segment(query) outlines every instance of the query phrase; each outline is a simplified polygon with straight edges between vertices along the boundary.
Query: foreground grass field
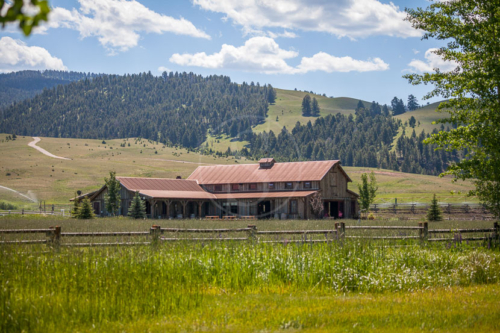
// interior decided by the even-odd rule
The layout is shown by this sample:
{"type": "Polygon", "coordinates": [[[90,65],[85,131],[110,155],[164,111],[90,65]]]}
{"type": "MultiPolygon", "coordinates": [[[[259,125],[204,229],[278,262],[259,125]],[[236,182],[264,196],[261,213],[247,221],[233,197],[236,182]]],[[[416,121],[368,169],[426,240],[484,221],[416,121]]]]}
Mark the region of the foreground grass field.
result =
{"type": "MultiPolygon", "coordinates": [[[[140,141],[133,139],[107,140],[104,145],[101,140],[43,138],[37,145],[56,155],[72,159],[70,160],[60,160],[49,157],[28,146],[33,139],[29,137],[19,137],[14,141],[5,141],[6,134],[0,134],[0,151],[2,155],[0,162],[0,185],[16,190],[31,197],[36,201],[44,200],[49,204],[63,205],[57,208],[69,208],[69,200],[78,189],[85,193],[96,189],[103,185],[103,178],[109,175],[109,170],[115,170],[119,176],[162,177],[174,178],[179,175],[184,178],[190,175],[199,165],[214,164],[256,163],[243,159],[223,158],[201,155],[182,149],[170,148],[145,140],[140,141]]],[[[346,170],[354,182],[349,184],[350,189],[356,191],[362,173],[375,171],[379,187],[377,202],[393,202],[395,197],[400,202],[429,202],[434,192],[439,196],[440,201],[451,202],[478,201],[473,198],[467,198],[464,194],[450,195],[451,191],[464,193],[473,187],[469,182],[459,182],[453,185],[449,178],[408,174],[386,170],[365,168],[345,167],[346,170]]],[[[16,203],[19,207],[33,208],[39,206],[12,192],[0,188],[0,200],[16,203]]]]}
{"type": "MultiPolygon", "coordinates": [[[[355,240],[318,244],[266,244],[251,242],[181,242],[132,247],[62,248],[58,251],[44,245],[0,245],[0,332],[270,332],[281,331],[332,332],[363,332],[368,330],[382,332],[421,331],[464,332],[497,332],[500,315],[500,254],[497,246],[490,247],[483,243],[428,244],[355,240]]],[[[109,218],[86,221],[49,217],[6,217],[0,218],[0,228],[45,228],[52,225],[61,225],[64,231],[144,231],[158,221],[164,227],[212,228],[246,226],[246,221],[222,221],[178,220],[167,221],[109,218]]],[[[268,221],[256,221],[259,230],[307,229],[329,229],[334,221],[321,220],[301,221],[268,221]]],[[[431,224],[430,228],[454,228],[491,227],[492,221],[445,221],[431,224]]],[[[409,221],[360,221],[364,225],[414,225],[409,221]]],[[[347,219],[347,225],[358,223],[347,219]]]]}

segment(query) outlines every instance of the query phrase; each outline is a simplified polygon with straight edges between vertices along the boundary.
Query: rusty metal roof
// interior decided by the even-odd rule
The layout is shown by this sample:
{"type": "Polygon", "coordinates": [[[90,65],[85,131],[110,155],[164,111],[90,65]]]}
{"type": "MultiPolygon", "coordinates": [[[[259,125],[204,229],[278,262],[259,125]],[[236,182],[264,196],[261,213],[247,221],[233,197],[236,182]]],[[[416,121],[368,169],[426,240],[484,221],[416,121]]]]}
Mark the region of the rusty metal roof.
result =
{"type": "Polygon", "coordinates": [[[195,192],[205,192],[198,184],[195,180],[177,179],[153,178],[127,177],[116,177],[117,180],[127,189],[131,191],[140,191],[147,190],[158,191],[195,192]]]}
{"type": "Polygon", "coordinates": [[[276,163],[270,168],[262,169],[259,164],[226,165],[204,166],[199,166],[188,178],[188,180],[197,180],[199,184],[219,184],[242,183],[278,182],[295,181],[320,181],[333,166],[340,162],[337,160],[332,160],[328,161],[318,161],[296,162],[276,163]]]}
{"type": "Polygon", "coordinates": [[[289,198],[306,197],[318,191],[283,191],[279,192],[277,191],[275,192],[259,192],[237,193],[231,193],[215,194],[216,199],[255,199],[276,198],[289,198]]]}
{"type": "Polygon", "coordinates": [[[139,190],[139,193],[148,197],[158,199],[186,199],[203,200],[207,200],[216,199],[214,195],[208,192],[202,191],[175,191],[153,190],[139,190]]]}

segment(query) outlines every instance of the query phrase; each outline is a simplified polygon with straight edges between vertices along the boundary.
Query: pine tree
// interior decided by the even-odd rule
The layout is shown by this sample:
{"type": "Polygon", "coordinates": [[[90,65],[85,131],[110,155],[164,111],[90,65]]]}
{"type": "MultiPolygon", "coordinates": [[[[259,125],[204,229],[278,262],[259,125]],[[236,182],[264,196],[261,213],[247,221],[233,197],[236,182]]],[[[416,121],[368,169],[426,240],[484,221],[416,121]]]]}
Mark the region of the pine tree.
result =
{"type": "Polygon", "coordinates": [[[90,201],[86,196],[82,201],[82,204],[80,208],[76,217],[76,218],[81,219],[91,219],[95,217],[92,208],[90,201]]]}
{"type": "Polygon", "coordinates": [[[78,201],[77,196],[75,192],[75,197],[72,209],[71,209],[70,213],[73,218],[76,218],[78,214],[80,209],[79,200],[78,201]]]}
{"type": "Polygon", "coordinates": [[[131,204],[128,214],[128,216],[135,219],[144,218],[146,217],[146,211],[145,202],[140,198],[139,193],[140,192],[136,192],[131,204]]]}
{"type": "Polygon", "coordinates": [[[320,115],[320,109],[318,101],[315,99],[317,98],[313,98],[312,103],[312,116],[317,117],[321,116],[320,115]]]}
{"type": "Polygon", "coordinates": [[[110,178],[104,178],[107,189],[107,193],[105,195],[105,202],[106,210],[113,215],[117,213],[120,206],[121,197],[120,196],[120,190],[121,186],[119,181],[116,178],[116,171],[110,171],[110,178]]]}
{"type": "Polygon", "coordinates": [[[428,221],[441,221],[442,219],[442,213],[440,208],[438,204],[438,201],[436,197],[436,195],[435,193],[431,202],[431,205],[428,211],[427,216],[428,221]]]}
{"type": "Polygon", "coordinates": [[[309,94],[306,94],[303,99],[302,104],[302,115],[308,117],[306,116],[311,116],[311,96],[310,98],[309,94]]]}
{"type": "Polygon", "coordinates": [[[408,97],[408,105],[407,103],[408,109],[409,111],[413,111],[419,108],[418,100],[417,99],[414,95],[410,94],[408,97]]]}

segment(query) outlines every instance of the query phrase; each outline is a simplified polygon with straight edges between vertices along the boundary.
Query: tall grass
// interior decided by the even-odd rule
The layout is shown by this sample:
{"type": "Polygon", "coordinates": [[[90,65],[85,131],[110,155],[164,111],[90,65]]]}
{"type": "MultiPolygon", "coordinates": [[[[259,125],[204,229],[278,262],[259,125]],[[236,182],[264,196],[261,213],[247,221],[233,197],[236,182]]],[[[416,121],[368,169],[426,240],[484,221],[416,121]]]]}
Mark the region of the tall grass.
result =
{"type": "Polygon", "coordinates": [[[181,315],[194,309],[203,309],[208,305],[205,301],[216,295],[266,295],[307,292],[334,293],[376,293],[423,290],[432,287],[467,286],[479,284],[498,283],[500,276],[500,256],[497,252],[463,246],[450,249],[440,247],[426,248],[417,246],[393,248],[381,247],[379,243],[347,241],[343,243],[317,244],[294,244],[284,245],[227,243],[208,244],[178,243],[153,246],[88,249],[63,249],[59,252],[49,251],[43,246],[18,247],[3,246],[0,250],[0,325],[2,332],[69,330],[114,322],[130,322],[140,318],[156,318],[164,316],[181,315]]]}

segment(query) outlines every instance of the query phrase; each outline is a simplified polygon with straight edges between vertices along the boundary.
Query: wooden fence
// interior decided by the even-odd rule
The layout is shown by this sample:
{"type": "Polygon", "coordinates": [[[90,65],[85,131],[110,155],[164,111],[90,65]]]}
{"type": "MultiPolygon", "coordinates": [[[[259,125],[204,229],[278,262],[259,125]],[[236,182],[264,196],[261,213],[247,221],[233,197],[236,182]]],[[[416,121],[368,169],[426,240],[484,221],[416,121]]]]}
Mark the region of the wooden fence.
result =
{"type": "Polygon", "coordinates": [[[335,223],[334,229],[329,230],[281,230],[259,231],[255,225],[250,225],[246,228],[204,229],[161,228],[161,226],[153,225],[149,231],[111,232],[62,232],[61,227],[57,226],[46,229],[6,229],[0,230],[0,234],[46,234],[46,239],[40,239],[0,241],[0,245],[9,244],[46,244],[52,247],[59,247],[63,246],[74,247],[113,246],[148,245],[163,242],[188,241],[247,241],[263,243],[321,243],[351,239],[394,240],[416,240],[432,242],[451,241],[457,242],[487,240],[500,242],[500,225],[496,221],[491,228],[461,229],[428,229],[428,222],[421,222],[416,226],[366,226],[352,225],[346,226],[344,222],[335,223]],[[146,236],[149,241],[135,242],[121,242],[63,243],[61,238],[70,237],[112,237],[126,237],[146,236]],[[397,230],[407,232],[416,232],[416,235],[389,236],[385,235],[378,236],[374,235],[349,235],[348,230],[375,230],[380,231],[397,230]],[[273,236],[277,237],[286,235],[299,235],[302,239],[283,239],[268,240],[264,236],[273,236]],[[208,234],[215,235],[215,237],[172,237],[181,234],[208,234]],[[222,237],[223,234],[243,234],[243,237],[222,237]],[[453,238],[447,237],[430,237],[430,235],[441,235],[444,234],[453,234],[453,238]],[[324,239],[311,239],[312,235],[324,235],[324,239]],[[462,237],[462,234],[483,234],[480,236],[462,237]]]}

